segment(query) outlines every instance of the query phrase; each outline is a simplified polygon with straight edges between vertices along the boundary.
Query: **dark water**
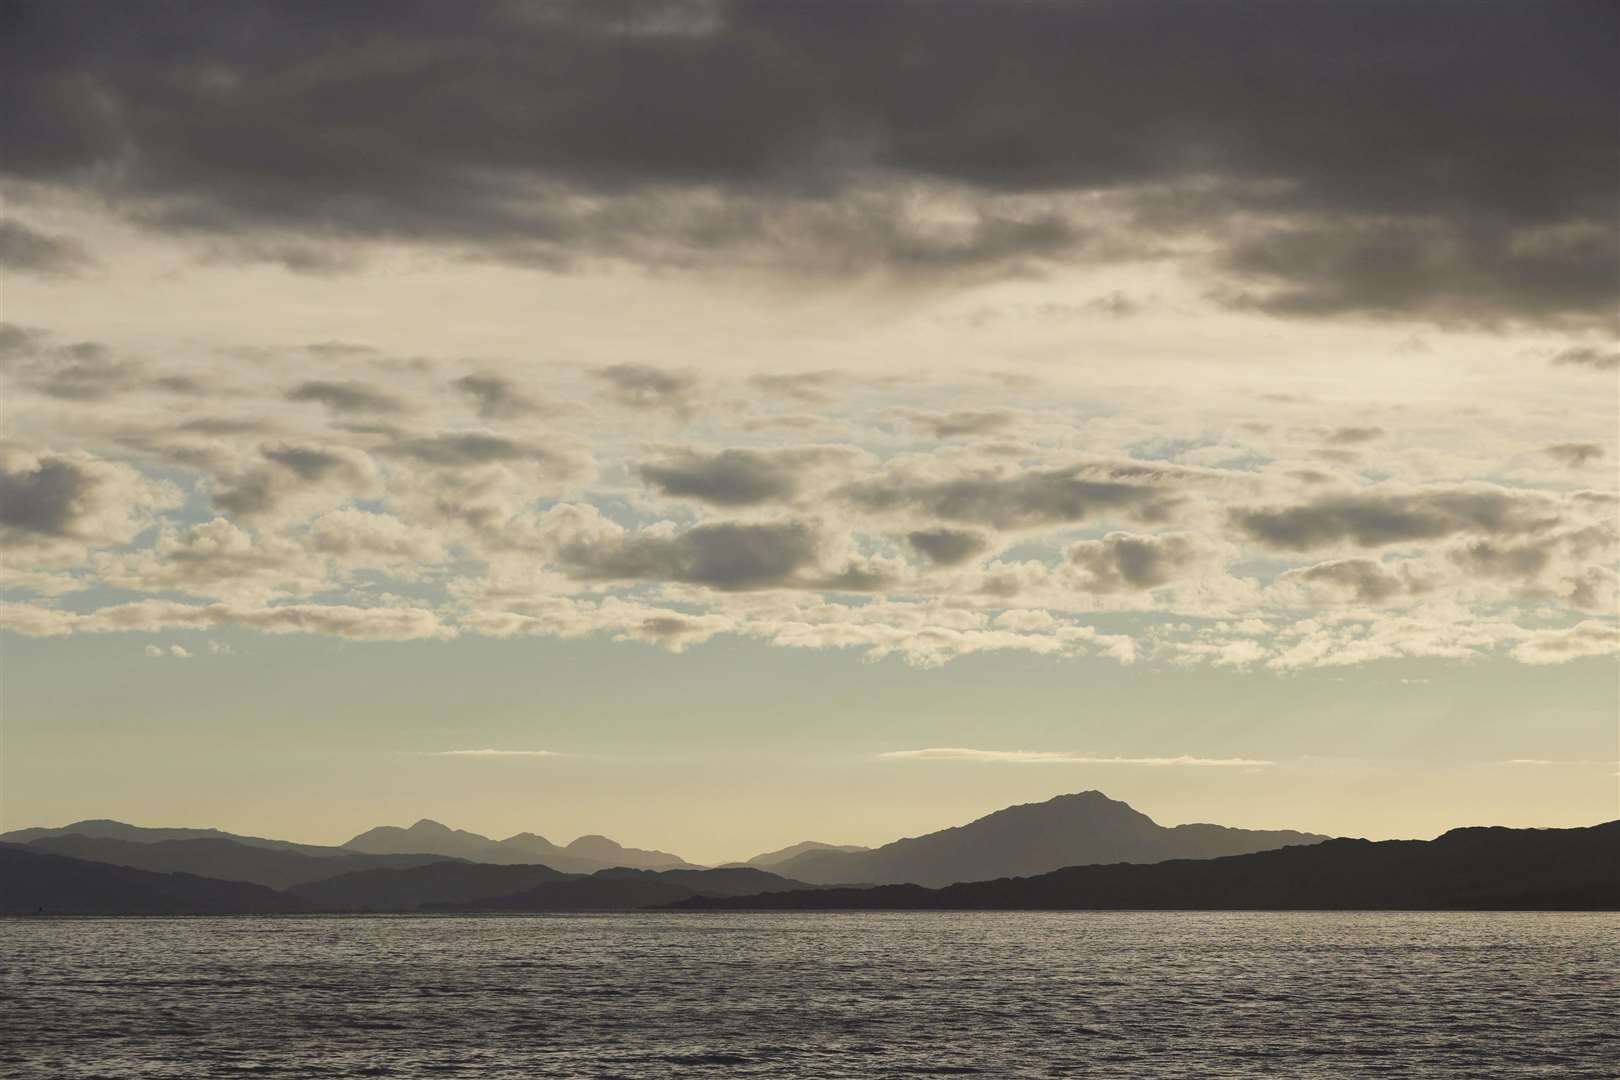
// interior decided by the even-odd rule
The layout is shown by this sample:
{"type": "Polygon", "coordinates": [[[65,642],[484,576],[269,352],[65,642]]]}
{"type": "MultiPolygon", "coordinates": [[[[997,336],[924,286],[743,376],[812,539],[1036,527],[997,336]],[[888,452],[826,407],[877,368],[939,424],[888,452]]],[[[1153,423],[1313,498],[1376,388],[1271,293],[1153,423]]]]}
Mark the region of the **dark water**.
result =
{"type": "Polygon", "coordinates": [[[652,1077],[667,1076],[898,1077],[931,1075],[1149,1077],[1613,1077],[1620,1074],[1620,916],[1538,914],[797,913],[454,918],[0,919],[0,1075],[23,1077],[652,1077]]]}

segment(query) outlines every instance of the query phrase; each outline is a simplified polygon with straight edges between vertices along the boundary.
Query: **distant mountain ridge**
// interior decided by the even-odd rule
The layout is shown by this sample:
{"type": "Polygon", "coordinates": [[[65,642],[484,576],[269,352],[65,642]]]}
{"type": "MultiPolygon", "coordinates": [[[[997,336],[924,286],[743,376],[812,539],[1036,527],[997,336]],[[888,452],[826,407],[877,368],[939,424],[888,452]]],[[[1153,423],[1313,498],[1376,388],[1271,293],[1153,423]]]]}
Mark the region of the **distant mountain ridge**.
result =
{"type": "Polygon", "coordinates": [[[724,867],[738,867],[747,866],[764,869],[780,865],[796,857],[807,853],[824,851],[847,854],[867,851],[871,848],[859,845],[836,845],[814,841],[803,841],[780,849],[756,855],[742,862],[723,864],[724,867]]]}
{"type": "Polygon", "coordinates": [[[372,854],[434,854],[493,864],[542,864],[567,873],[585,873],[621,866],[645,869],[700,868],[671,853],[625,847],[601,835],[583,835],[565,846],[556,845],[541,835],[526,831],[498,841],[476,833],[451,828],[431,819],[421,819],[410,827],[380,826],[363,832],[342,845],[347,850],[372,854]]]}
{"type": "MultiPolygon", "coordinates": [[[[804,841],[724,866],[766,869],[814,885],[910,883],[932,886],[1007,876],[1028,876],[1071,865],[1114,862],[1148,863],[1177,858],[1208,858],[1320,841],[1326,837],[1303,832],[1232,829],[1205,823],[1164,828],[1124,803],[1091,791],[1003,809],[966,824],[872,848],[804,841]]],[[[589,833],[561,846],[534,832],[521,832],[500,840],[424,818],[409,827],[381,826],[364,831],[340,846],[309,845],[196,828],[147,828],[106,820],[81,821],[58,829],[21,829],[0,836],[0,842],[27,843],[104,862],[162,871],[182,871],[282,887],[333,876],[291,857],[342,860],[342,872],[387,866],[406,867],[440,858],[512,866],[539,865],[572,875],[619,867],[660,870],[702,868],[669,852],[626,847],[606,837],[589,833]],[[243,847],[265,851],[265,858],[254,859],[243,847]]]]}
{"type": "MultiPolygon", "coordinates": [[[[58,854],[32,846],[0,843],[0,915],[170,915],[457,911],[480,912],[612,911],[651,907],[700,896],[729,896],[806,888],[805,884],[753,868],[694,870],[605,869],[590,875],[566,874],[542,865],[503,865],[445,860],[404,868],[383,867],[349,872],[279,890],[256,884],[181,873],[156,872],[58,854]]],[[[231,843],[208,840],[175,843],[231,843]]],[[[235,844],[240,852],[256,850],[235,844]]]]}
{"type": "Polygon", "coordinates": [[[55,914],[111,915],[242,914],[300,913],[308,907],[296,898],[261,885],[176,873],[159,873],[79,859],[0,842],[0,915],[55,914]]]}
{"type": "Polygon", "coordinates": [[[677,909],[1080,910],[1119,909],[1290,910],[1620,910],[1620,820],[1584,829],[1455,829],[1432,841],[1337,840],[1214,859],[1074,866],[1041,875],[965,883],[934,889],[913,885],[813,888],[758,868],[653,871],[622,868],[575,876],[541,866],[479,864],[447,859],[413,867],[353,871],[285,890],[185,873],[162,873],[65,856],[28,846],[0,843],[0,915],[281,914],[327,912],[521,912],[606,911],[669,907],[677,909]]]}
{"type": "Polygon", "coordinates": [[[1164,827],[1128,805],[1093,790],[999,810],[968,824],[894,842],[863,852],[809,851],[777,863],[771,868],[783,875],[817,884],[914,884],[937,887],[958,882],[1041,874],[1067,866],[1117,862],[1150,863],[1179,858],[1211,858],[1323,841],[1325,836],[1287,830],[1244,830],[1204,824],[1164,827]]]}
{"type": "Polygon", "coordinates": [[[282,889],[366,869],[411,867],[453,861],[439,855],[373,855],[334,849],[332,855],[311,855],[295,850],[248,845],[238,840],[213,837],[136,842],[75,834],[42,837],[27,844],[28,848],[81,859],[161,873],[185,873],[231,881],[247,882],[282,889]]]}
{"type": "Polygon", "coordinates": [[[913,884],[768,893],[760,896],[692,898],[672,905],[683,909],[834,910],[1620,910],[1620,820],[1586,828],[1556,829],[1465,828],[1452,830],[1431,841],[1335,839],[1243,855],[1153,863],[1074,866],[1041,875],[956,884],[934,890],[913,884]]]}
{"type": "Polygon", "coordinates": [[[58,828],[26,828],[0,834],[0,843],[26,844],[45,839],[67,836],[80,836],[142,844],[176,840],[221,839],[252,847],[295,852],[315,856],[332,856],[346,854],[341,848],[235,834],[212,828],[172,827],[143,827],[107,819],[86,819],[58,828]]]}

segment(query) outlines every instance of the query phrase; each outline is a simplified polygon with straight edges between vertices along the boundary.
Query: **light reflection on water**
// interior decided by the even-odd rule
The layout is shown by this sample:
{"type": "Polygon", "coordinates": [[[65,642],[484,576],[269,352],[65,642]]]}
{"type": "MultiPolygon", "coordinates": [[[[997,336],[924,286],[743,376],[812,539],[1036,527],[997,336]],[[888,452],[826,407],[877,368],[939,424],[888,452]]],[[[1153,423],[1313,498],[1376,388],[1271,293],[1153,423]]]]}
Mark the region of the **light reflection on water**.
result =
{"type": "Polygon", "coordinates": [[[248,1076],[659,1077],[663,1076],[888,1077],[962,1074],[998,1077],[1459,1076],[1612,1077],[1620,1073],[1620,916],[1608,914],[1106,913],[748,913],[436,918],[0,919],[0,1075],[32,1078],[248,1076]]]}

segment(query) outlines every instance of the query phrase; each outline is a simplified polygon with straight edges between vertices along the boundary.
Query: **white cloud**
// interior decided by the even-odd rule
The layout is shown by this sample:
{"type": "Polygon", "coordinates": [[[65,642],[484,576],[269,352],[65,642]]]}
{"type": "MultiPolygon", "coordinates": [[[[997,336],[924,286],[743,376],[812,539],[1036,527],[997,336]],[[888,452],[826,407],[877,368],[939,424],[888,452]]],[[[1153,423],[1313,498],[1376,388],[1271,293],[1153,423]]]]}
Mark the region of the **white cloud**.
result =
{"type": "Polygon", "coordinates": [[[30,636],[53,636],[72,633],[151,632],[169,629],[198,629],[237,626],[274,634],[313,633],[365,641],[392,641],[454,636],[456,629],[441,622],[434,612],[420,608],[383,607],[363,608],[333,604],[309,604],[270,606],[243,606],[227,604],[193,605],[173,602],[149,600],[111,606],[86,613],[65,612],[24,604],[0,604],[0,627],[30,636]]]}
{"type": "Polygon", "coordinates": [[[191,652],[179,644],[172,644],[165,648],[157,645],[147,645],[144,650],[144,655],[150,658],[171,658],[186,659],[192,656],[191,652]]]}
{"type": "Polygon", "coordinates": [[[1566,663],[1579,658],[1593,656],[1611,656],[1620,654],[1620,625],[1596,620],[1586,620],[1565,630],[1545,630],[1534,632],[1512,650],[1512,654],[1523,663],[1534,665],[1549,665],[1566,663]]]}
{"type": "Polygon", "coordinates": [[[1513,411],[1525,388],[1504,383],[1495,424],[1455,416],[1455,402],[1336,406],[1267,368],[1278,389],[1235,396],[1144,361],[1138,387],[1006,379],[990,392],[979,369],[902,373],[899,367],[831,377],[824,362],[795,370],[678,366],[617,371],[480,355],[477,409],[457,379],[471,361],[324,349],[260,349],[223,384],[217,357],[164,369],[164,378],[221,386],[217,397],[187,399],[160,423],[108,392],[67,405],[27,383],[17,386],[17,444],[4,449],[7,599],[0,624],[30,635],[236,627],[378,640],[524,635],[607,637],[682,652],[729,634],[788,648],[839,649],[927,668],[990,652],[1285,672],[1409,657],[1562,663],[1616,652],[1615,489],[1575,489],[1544,447],[1609,440],[1571,420],[1568,401],[1513,411]],[[320,379],[378,387],[412,407],[399,413],[328,410],[286,400],[289,391],[320,379]],[[787,444],[755,428],[763,402],[783,397],[818,410],[827,442],[787,444]],[[1321,460],[1323,433],[1377,428],[1384,434],[1353,443],[1356,462],[1321,460]],[[66,611],[55,598],[100,587],[133,592],[134,601],[66,611]],[[1141,392],[1164,409],[1097,410],[1094,401],[1141,392]],[[614,402],[588,412],[521,407],[605,395],[614,402]],[[675,443],[664,440],[677,413],[692,419],[675,443]]]}

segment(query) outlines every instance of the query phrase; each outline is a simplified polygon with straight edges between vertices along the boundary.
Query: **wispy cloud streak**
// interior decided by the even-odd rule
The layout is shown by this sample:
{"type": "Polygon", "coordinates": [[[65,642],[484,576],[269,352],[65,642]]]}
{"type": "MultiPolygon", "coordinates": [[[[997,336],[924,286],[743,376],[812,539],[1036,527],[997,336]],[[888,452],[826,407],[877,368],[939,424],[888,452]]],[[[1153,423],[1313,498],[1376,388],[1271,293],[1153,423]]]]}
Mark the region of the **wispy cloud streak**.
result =
{"type": "Polygon", "coordinates": [[[1126,765],[1161,767],[1265,767],[1276,763],[1269,760],[1241,758],[1207,758],[1183,755],[1167,757],[1140,757],[1098,756],[1056,751],[995,750],[955,747],[932,747],[884,752],[877,755],[882,760],[932,760],[965,761],[992,764],[1059,764],[1126,765]]]}
{"type": "Polygon", "coordinates": [[[429,756],[486,758],[484,757],[512,757],[545,758],[561,756],[558,752],[546,750],[526,750],[483,748],[481,749],[460,749],[435,752],[430,752],[429,756]]]}

